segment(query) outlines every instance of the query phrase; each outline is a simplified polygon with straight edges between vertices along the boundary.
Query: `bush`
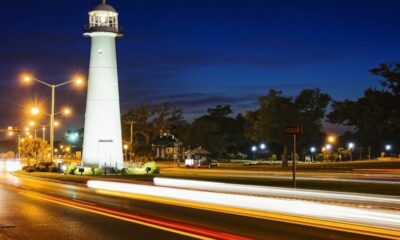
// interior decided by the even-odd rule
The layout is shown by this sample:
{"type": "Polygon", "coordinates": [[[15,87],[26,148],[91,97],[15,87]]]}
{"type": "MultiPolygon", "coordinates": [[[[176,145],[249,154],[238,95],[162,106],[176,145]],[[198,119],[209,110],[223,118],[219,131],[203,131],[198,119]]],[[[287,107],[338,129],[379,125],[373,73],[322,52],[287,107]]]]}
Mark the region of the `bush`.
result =
{"type": "Polygon", "coordinates": [[[67,168],[66,166],[64,173],[66,174],[69,174],[74,175],[74,172],[76,168],[77,168],[76,163],[70,163],[66,164],[67,168]]]}
{"type": "Polygon", "coordinates": [[[48,172],[49,171],[49,167],[45,166],[38,166],[37,168],[39,172],[48,172]]]}
{"type": "Polygon", "coordinates": [[[52,166],[49,168],[49,172],[55,173],[59,171],[59,170],[57,166],[52,166]]]}
{"type": "Polygon", "coordinates": [[[37,170],[35,167],[31,166],[25,166],[24,165],[23,170],[29,173],[34,172],[38,171],[37,170]]]}
{"type": "Polygon", "coordinates": [[[102,175],[103,173],[102,169],[100,168],[94,168],[92,169],[93,175],[99,176],[97,175],[102,175]]]}
{"type": "Polygon", "coordinates": [[[157,174],[159,173],[159,169],[154,161],[150,162],[148,162],[144,164],[139,168],[123,168],[121,172],[123,176],[124,175],[140,175],[153,174],[157,174]]]}

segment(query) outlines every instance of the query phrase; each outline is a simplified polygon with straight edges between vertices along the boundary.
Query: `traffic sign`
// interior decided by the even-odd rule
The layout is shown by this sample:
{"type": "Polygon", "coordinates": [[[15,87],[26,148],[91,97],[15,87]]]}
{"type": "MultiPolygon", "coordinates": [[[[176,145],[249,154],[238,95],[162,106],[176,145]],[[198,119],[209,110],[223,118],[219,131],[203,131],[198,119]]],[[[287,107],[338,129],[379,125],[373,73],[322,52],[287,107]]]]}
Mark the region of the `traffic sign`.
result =
{"type": "Polygon", "coordinates": [[[303,133],[303,125],[291,125],[286,127],[286,134],[298,135],[303,133]]]}

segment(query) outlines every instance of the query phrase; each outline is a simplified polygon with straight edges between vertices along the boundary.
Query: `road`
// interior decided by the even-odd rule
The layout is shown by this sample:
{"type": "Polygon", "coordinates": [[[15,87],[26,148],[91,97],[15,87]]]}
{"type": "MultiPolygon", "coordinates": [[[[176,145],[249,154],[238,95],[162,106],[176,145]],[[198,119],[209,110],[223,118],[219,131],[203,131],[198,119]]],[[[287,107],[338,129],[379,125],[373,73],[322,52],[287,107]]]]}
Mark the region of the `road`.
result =
{"type": "Polygon", "coordinates": [[[0,210],[0,239],[197,239],[245,239],[379,239],[372,237],[350,233],[264,219],[243,216],[161,203],[160,202],[109,196],[98,194],[95,190],[79,185],[71,185],[58,182],[52,182],[35,179],[18,178],[10,175],[7,167],[3,165],[0,175],[0,210]]]}

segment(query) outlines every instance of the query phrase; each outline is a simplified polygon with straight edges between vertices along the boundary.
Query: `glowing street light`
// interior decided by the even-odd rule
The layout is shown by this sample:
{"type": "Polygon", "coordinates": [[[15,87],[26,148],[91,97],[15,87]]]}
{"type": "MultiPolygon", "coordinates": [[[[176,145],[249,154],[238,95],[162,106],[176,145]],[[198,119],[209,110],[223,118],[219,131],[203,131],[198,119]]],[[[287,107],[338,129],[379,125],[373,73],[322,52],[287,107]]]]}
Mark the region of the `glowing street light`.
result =
{"type": "Polygon", "coordinates": [[[257,147],[255,146],[253,146],[252,145],[251,150],[253,153],[253,160],[255,160],[255,156],[257,149],[257,147]]]}
{"type": "Polygon", "coordinates": [[[62,112],[63,114],[67,116],[71,114],[71,109],[69,108],[64,108],[62,112]]]}
{"type": "Polygon", "coordinates": [[[35,122],[34,121],[30,121],[29,120],[28,125],[31,127],[35,126],[35,122]]]}
{"type": "Polygon", "coordinates": [[[392,146],[390,144],[386,144],[388,145],[385,145],[385,150],[388,151],[392,150],[392,146]]]}
{"type": "Polygon", "coordinates": [[[30,111],[32,115],[38,115],[40,113],[40,109],[37,107],[33,107],[33,109],[32,107],[30,111]]]}
{"type": "Polygon", "coordinates": [[[126,143],[125,145],[124,143],[123,148],[125,151],[125,161],[128,161],[128,151],[129,147],[126,143]]]}
{"type": "Polygon", "coordinates": [[[261,150],[265,150],[266,148],[266,144],[262,143],[261,145],[260,143],[260,148],[261,150]]]}
{"type": "Polygon", "coordinates": [[[332,145],[331,144],[327,144],[326,143],[325,148],[330,151],[332,149],[332,145]]]}
{"type": "Polygon", "coordinates": [[[310,150],[311,153],[315,153],[316,152],[316,148],[315,147],[311,147],[310,150]]]}
{"type": "Polygon", "coordinates": [[[73,79],[72,80],[57,84],[51,84],[44,81],[38,79],[29,74],[24,74],[22,78],[25,82],[29,83],[33,81],[37,82],[50,88],[51,88],[51,103],[50,124],[50,144],[51,152],[50,157],[51,157],[50,161],[53,161],[54,145],[54,135],[55,119],[54,121],[55,114],[54,110],[55,106],[55,89],[61,86],[72,83],[76,83],[76,85],[82,85],[83,81],[81,78],[77,78],[73,79]]]}
{"type": "Polygon", "coordinates": [[[350,155],[350,160],[353,160],[352,152],[355,146],[355,144],[351,142],[349,144],[348,142],[348,147],[350,155]]]}
{"type": "Polygon", "coordinates": [[[334,144],[336,141],[336,137],[334,135],[330,135],[327,137],[327,141],[331,144],[334,144]]]}

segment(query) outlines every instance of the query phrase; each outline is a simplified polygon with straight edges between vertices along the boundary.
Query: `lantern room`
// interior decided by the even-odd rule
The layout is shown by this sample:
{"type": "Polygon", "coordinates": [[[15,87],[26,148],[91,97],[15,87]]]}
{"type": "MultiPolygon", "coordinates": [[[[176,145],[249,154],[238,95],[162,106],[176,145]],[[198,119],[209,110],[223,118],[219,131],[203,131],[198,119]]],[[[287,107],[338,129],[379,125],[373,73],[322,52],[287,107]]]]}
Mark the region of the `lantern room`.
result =
{"type": "Polygon", "coordinates": [[[89,25],[85,26],[85,32],[112,32],[120,34],[121,30],[118,24],[118,14],[114,7],[110,6],[112,5],[107,4],[105,0],[103,0],[100,4],[96,5],[89,13],[89,25]]]}

